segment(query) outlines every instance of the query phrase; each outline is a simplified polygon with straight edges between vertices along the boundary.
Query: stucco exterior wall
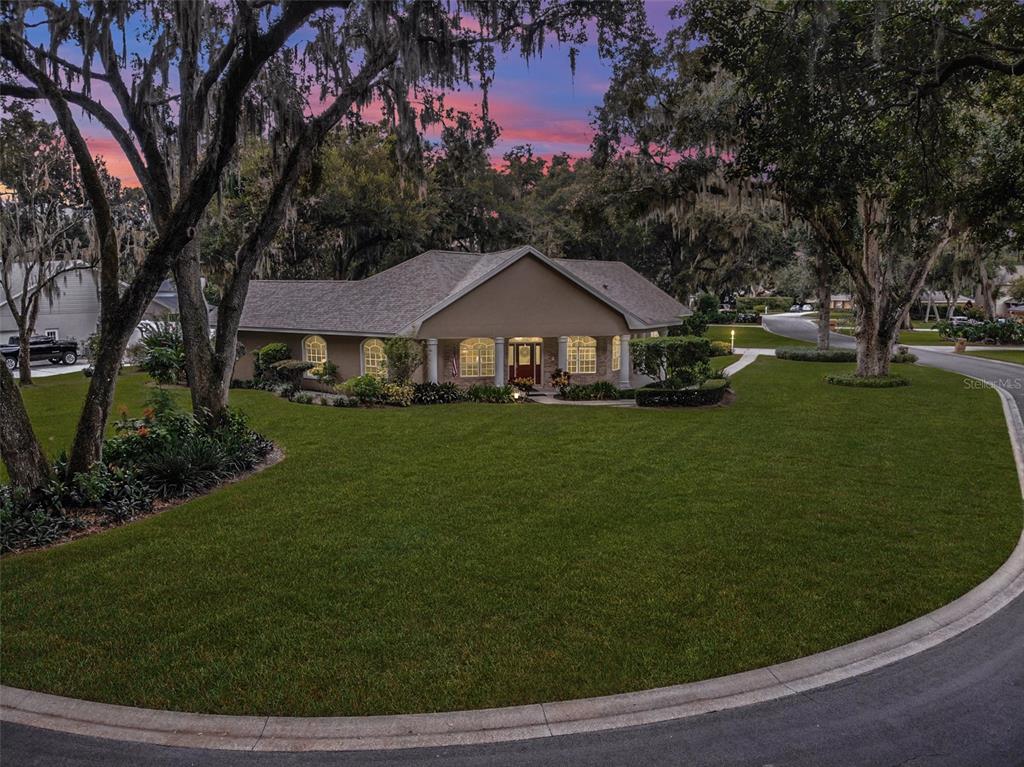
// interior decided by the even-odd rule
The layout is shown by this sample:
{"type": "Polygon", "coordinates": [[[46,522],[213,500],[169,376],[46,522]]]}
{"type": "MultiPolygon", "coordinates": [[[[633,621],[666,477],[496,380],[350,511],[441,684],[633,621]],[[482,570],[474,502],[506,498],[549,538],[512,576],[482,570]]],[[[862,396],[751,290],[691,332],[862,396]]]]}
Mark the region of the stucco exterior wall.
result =
{"type": "Polygon", "coordinates": [[[524,257],[422,323],[418,334],[419,338],[455,338],[503,336],[550,337],[573,335],[606,336],[627,332],[627,325],[623,316],[559,273],[532,257],[524,257]]]}

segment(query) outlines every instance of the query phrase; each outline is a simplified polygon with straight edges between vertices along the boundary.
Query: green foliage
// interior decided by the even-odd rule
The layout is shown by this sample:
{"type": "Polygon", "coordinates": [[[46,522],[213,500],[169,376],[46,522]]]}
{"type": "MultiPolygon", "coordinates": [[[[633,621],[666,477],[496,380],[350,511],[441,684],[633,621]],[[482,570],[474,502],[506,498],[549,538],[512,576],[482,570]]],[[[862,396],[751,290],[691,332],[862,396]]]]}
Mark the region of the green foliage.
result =
{"type": "Polygon", "coordinates": [[[315,367],[314,374],[316,380],[322,384],[330,386],[337,383],[339,370],[336,364],[329,360],[315,367]]]}
{"type": "Polygon", "coordinates": [[[340,392],[357,400],[361,405],[373,405],[383,403],[385,398],[384,389],[384,382],[378,377],[367,373],[347,380],[338,387],[340,392]]]}
{"type": "Polygon", "coordinates": [[[565,389],[570,385],[571,376],[568,372],[560,368],[556,368],[550,375],[549,378],[550,384],[557,389],[559,393],[564,393],[565,389]]]}
{"type": "Polygon", "coordinates": [[[276,380],[291,388],[296,389],[301,388],[302,381],[306,373],[316,367],[316,363],[300,360],[285,359],[274,363],[270,366],[270,370],[274,375],[276,380]]]}
{"type": "Polygon", "coordinates": [[[472,384],[466,391],[466,398],[471,401],[476,402],[502,404],[514,402],[514,397],[515,389],[512,385],[497,386],[486,384],[472,384]]]}
{"type": "Polygon", "coordinates": [[[636,401],[638,406],[645,407],[694,407],[712,405],[720,403],[728,390],[728,382],[723,379],[714,379],[699,387],[666,389],[662,388],[643,388],[636,391],[636,401]]]}
{"type": "Polygon", "coordinates": [[[896,374],[892,374],[881,376],[860,376],[850,373],[844,374],[830,374],[825,376],[825,381],[830,384],[849,387],[870,388],[891,388],[909,386],[911,382],[906,377],[896,374]]]}
{"type": "Polygon", "coordinates": [[[128,470],[161,499],[184,497],[207,489],[239,473],[252,469],[271,452],[273,446],[266,438],[250,429],[244,416],[237,411],[229,410],[224,419],[216,423],[199,422],[192,414],[177,410],[166,395],[145,409],[141,418],[133,419],[124,414],[115,425],[117,436],[107,440],[104,446],[104,462],[109,466],[128,470]]]}
{"type": "Polygon", "coordinates": [[[412,383],[404,383],[386,382],[383,386],[383,391],[384,401],[386,405],[401,407],[407,407],[413,403],[414,389],[412,383]]]}
{"type": "Polygon", "coordinates": [[[259,382],[269,384],[279,383],[281,380],[273,366],[277,363],[290,359],[291,353],[287,345],[281,342],[272,342],[253,352],[254,360],[254,379],[259,382]]]}
{"type": "Polygon", "coordinates": [[[728,356],[733,354],[730,343],[723,341],[711,341],[711,357],[715,357],[728,356]]]}
{"type": "Polygon", "coordinates": [[[975,324],[962,324],[955,327],[950,321],[944,320],[936,324],[936,329],[941,337],[951,339],[964,338],[970,343],[1024,344],[1024,323],[1011,321],[1003,322],[979,322],[975,324]]]}
{"type": "Polygon", "coordinates": [[[141,329],[141,350],[138,362],[140,368],[160,385],[169,385],[177,382],[183,378],[185,357],[183,340],[180,328],[177,323],[162,319],[149,324],[144,324],[141,329]]]}
{"type": "Polygon", "coordinates": [[[669,336],[637,339],[630,341],[630,348],[633,367],[640,373],[665,384],[668,389],[701,382],[710,375],[711,342],[706,338],[695,336],[669,336]]]}
{"type": "Polygon", "coordinates": [[[701,336],[705,334],[707,330],[709,322],[709,315],[702,312],[697,312],[681,318],[677,324],[669,327],[668,332],[668,336],[701,336]]]}
{"type": "Polygon", "coordinates": [[[719,308],[720,302],[717,296],[709,293],[700,293],[696,300],[695,313],[706,315],[717,312],[719,308]]]}
{"type": "Polygon", "coordinates": [[[608,381],[598,381],[590,384],[575,384],[567,386],[560,394],[564,399],[574,401],[599,400],[608,400],[619,399],[623,396],[620,390],[608,381]]]}
{"type": "Polygon", "coordinates": [[[1024,302],[1024,276],[1019,276],[1012,280],[1007,290],[1008,295],[1012,301],[1019,304],[1024,302]]]}
{"type": "Polygon", "coordinates": [[[853,349],[835,349],[821,350],[811,347],[777,347],[775,356],[780,359],[799,361],[824,362],[857,362],[857,352],[853,349]]]}
{"type": "Polygon", "coordinates": [[[389,381],[400,384],[410,383],[413,374],[421,365],[423,358],[422,342],[403,336],[395,336],[383,340],[384,351],[387,362],[387,373],[389,381]]]}
{"type": "Polygon", "coordinates": [[[789,296],[741,296],[736,299],[736,309],[741,312],[751,313],[762,312],[767,305],[770,312],[782,312],[788,310],[793,303],[793,298],[789,296]]]}
{"type": "Polygon", "coordinates": [[[448,404],[465,400],[465,392],[455,384],[450,382],[440,383],[425,382],[413,384],[413,404],[421,405],[448,404]]]}

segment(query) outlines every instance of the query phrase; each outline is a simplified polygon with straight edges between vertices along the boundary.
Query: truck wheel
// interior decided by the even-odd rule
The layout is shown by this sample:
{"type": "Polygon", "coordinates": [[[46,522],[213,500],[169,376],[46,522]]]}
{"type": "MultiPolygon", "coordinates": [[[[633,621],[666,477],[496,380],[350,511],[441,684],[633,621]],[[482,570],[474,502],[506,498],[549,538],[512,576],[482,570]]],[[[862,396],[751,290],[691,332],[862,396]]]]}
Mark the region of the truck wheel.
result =
{"type": "Polygon", "coordinates": [[[77,360],[77,353],[69,351],[64,354],[62,360],[64,364],[69,365],[73,365],[77,360]]]}
{"type": "Polygon", "coordinates": [[[17,367],[17,362],[16,358],[8,357],[4,359],[7,368],[12,371],[17,367]]]}

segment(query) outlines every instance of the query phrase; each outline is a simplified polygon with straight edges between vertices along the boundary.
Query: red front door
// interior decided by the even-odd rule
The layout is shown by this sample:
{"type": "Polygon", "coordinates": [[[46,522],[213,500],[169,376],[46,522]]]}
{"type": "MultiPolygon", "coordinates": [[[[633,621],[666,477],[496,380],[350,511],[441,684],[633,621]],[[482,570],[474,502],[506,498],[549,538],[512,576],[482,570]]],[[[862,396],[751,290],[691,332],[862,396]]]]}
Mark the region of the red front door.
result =
{"type": "Polygon", "coordinates": [[[509,346],[509,382],[521,378],[530,379],[536,384],[541,384],[541,354],[542,344],[538,342],[511,342],[509,346]]]}

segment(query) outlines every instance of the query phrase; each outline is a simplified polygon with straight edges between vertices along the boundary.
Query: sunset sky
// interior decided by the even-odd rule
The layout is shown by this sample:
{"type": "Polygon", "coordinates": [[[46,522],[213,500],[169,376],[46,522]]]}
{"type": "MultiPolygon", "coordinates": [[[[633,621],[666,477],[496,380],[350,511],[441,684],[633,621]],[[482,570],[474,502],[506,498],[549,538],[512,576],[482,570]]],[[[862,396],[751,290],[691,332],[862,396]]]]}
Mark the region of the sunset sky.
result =
{"type": "MultiPolygon", "coordinates": [[[[526,63],[514,52],[500,59],[489,99],[491,115],[501,127],[501,137],[494,153],[496,161],[514,145],[531,144],[536,154],[546,157],[562,152],[577,156],[588,154],[593,132],[590,123],[592,110],[601,103],[611,68],[597,56],[596,45],[589,44],[580,52],[575,77],[571,72],[568,60],[568,49],[551,45],[542,57],[526,63]]],[[[104,158],[111,172],[132,187],[137,183],[127,162],[114,142],[97,123],[83,120],[84,132],[93,151],[104,158]]],[[[647,6],[651,25],[660,34],[672,24],[668,17],[672,2],[649,2],[647,6]]],[[[479,112],[480,93],[476,90],[467,89],[448,96],[448,104],[474,112],[479,112]]],[[[40,110],[40,114],[53,119],[47,110],[40,110]]],[[[94,89],[99,91],[104,84],[96,82],[94,89]]]]}

